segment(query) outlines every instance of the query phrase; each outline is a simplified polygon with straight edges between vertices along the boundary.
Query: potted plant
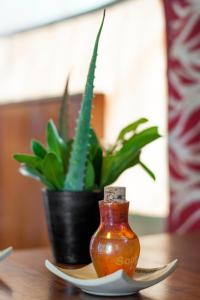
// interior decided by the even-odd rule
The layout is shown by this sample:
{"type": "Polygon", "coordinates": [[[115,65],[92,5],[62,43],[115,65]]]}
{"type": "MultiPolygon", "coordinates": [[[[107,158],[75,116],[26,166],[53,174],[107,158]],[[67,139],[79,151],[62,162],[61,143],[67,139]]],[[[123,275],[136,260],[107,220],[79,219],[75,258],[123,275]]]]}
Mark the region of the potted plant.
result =
{"type": "Polygon", "coordinates": [[[104,11],[103,19],[97,35],[91,60],[87,79],[79,116],[77,122],[74,139],[70,140],[67,134],[66,115],[67,87],[61,104],[59,130],[51,119],[48,123],[46,132],[47,148],[34,139],[31,146],[33,155],[21,154],[14,154],[14,158],[21,163],[20,171],[23,175],[32,177],[42,182],[46,188],[43,192],[45,207],[49,233],[53,249],[54,256],[57,262],[67,264],[82,264],[90,262],[89,247],[90,238],[97,228],[99,223],[99,216],[98,201],[103,199],[103,190],[104,186],[112,184],[120,175],[124,171],[129,168],[139,164],[145,169],[152,178],[155,178],[153,173],[142,163],[140,158],[142,148],[153,141],[159,138],[157,127],[150,127],[143,130],[139,130],[140,125],[144,124],[148,120],[144,118],[140,119],[124,128],[119,134],[115,143],[108,149],[103,149],[94,131],[90,126],[91,113],[93,94],[93,86],[95,69],[99,39],[103,25],[105,15],[104,11]]]}

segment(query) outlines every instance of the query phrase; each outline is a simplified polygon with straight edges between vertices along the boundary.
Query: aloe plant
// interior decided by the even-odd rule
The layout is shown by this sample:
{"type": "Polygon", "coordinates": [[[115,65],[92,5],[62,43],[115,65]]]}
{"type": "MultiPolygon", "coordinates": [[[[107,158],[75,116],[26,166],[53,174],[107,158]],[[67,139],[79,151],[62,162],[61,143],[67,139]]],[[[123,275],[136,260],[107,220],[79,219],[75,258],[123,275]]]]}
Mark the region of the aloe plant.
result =
{"type": "Polygon", "coordinates": [[[96,63],[98,47],[100,37],[105,17],[105,10],[104,12],[102,22],[97,35],[92,56],[90,64],[89,69],[84,95],[83,96],[81,108],[76,130],[70,159],[69,163],[69,167],[65,182],[65,188],[71,190],[82,190],[84,186],[84,180],[86,169],[86,163],[88,152],[90,140],[89,139],[91,114],[93,93],[94,83],[94,78],[96,63]]]}
{"type": "Polygon", "coordinates": [[[86,84],[76,128],[74,138],[69,141],[67,124],[68,122],[67,107],[68,97],[68,86],[69,78],[68,78],[64,94],[62,98],[59,119],[59,126],[58,131],[52,119],[48,121],[46,133],[47,147],[33,139],[31,145],[32,155],[24,154],[14,154],[14,159],[21,163],[20,170],[21,174],[28,176],[40,181],[50,190],[55,190],[59,191],[68,190],[72,191],[93,190],[101,190],[105,186],[113,183],[125,170],[139,164],[154,180],[156,175],[141,161],[141,151],[147,145],[160,137],[157,127],[151,127],[144,129],[139,129],[149,120],[142,118],[130,124],[120,131],[115,143],[108,149],[103,149],[94,131],[90,125],[94,83],[94,79],[98,47],[100,37],[103,26],[105,15],[104,11],[103,17],[96,39],[90,64],[86,84]]]}

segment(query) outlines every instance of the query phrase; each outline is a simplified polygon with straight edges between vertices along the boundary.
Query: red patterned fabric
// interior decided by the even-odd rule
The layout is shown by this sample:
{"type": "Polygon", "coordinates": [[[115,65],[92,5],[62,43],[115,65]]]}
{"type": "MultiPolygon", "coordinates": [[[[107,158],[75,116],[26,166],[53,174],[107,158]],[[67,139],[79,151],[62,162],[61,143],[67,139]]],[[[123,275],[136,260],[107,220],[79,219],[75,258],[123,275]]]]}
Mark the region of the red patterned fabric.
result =
{"type": "Polygon", "coordinates": [[[168,222],[170,232],[184,233],[198,229],[200,232],[200,0],[164,0],[165,6],[168,52],[168,79],[169,101],[169,120],[168,124],[169,134],[169,156],[171,203],[170,204],[170,214],[168,222]]]}

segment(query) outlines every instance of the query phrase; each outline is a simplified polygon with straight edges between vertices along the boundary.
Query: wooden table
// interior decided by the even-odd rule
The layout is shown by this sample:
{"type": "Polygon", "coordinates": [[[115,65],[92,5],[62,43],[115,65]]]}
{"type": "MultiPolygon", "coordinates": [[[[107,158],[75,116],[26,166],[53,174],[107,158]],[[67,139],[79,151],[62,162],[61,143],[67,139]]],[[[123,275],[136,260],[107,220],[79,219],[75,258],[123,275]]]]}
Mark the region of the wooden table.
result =
{"type": "MultiPolygon", "coordinates": [[[[179,259],[179,265],[176,271],[169,278],[162,282],[135,295],[121,298],[127,300],[179,300],[200,300],[200,233],[183,236],[158,235],[145,237],[141,239],[142,251],[139,265],[144,266],[158,266],[177,258],[179,259]]],[[[92,300],[115,299],[120,299],[113,297],[103,297],[92,296],[82,292],[78,289],[66,283],[49,272],[44,266],[44,261],[46,258],[51,259],[51,255],[49,249],[36,249],[34,250],[16,251],[8,258],[4,261],[0,263],[0,300],[62,300],[66,299],[75,300],[92,300]]]]}

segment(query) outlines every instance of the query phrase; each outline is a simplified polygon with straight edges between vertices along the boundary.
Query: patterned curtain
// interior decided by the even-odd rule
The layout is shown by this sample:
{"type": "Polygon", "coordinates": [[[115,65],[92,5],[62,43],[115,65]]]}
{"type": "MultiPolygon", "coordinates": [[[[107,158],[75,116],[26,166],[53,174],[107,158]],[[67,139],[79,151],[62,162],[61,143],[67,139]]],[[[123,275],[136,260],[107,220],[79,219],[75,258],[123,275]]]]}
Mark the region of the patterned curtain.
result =
{"type": "Polygon", "coordinates": [[[168,223],[169,231],[176,232],[181,234],[195,230],[200,230],[200,0],[164,0],[165,8],[167,35],[168,61],[168,80],[169,102],[169,120],[168,124],[169,134],[169,159],[171,203],[170,204],[170,213],[168,223]]]}

